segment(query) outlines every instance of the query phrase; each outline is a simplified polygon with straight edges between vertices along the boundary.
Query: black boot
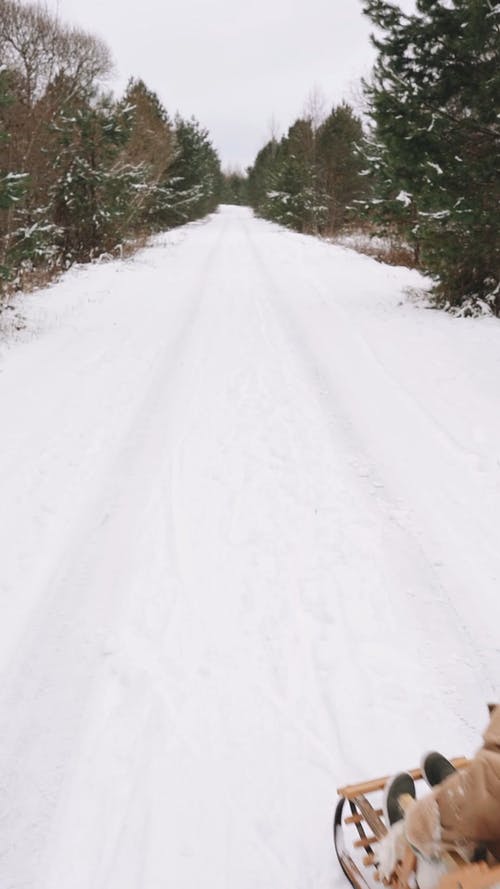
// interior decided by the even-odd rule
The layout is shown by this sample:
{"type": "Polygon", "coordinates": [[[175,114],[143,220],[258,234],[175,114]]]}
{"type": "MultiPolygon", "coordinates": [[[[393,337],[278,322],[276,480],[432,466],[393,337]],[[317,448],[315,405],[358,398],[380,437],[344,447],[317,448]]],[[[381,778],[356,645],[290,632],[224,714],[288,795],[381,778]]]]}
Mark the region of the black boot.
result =
{"type": "Polygon", "coordinates": [[[421,763],[422,772],[429,786],[433,787],[439,784],[456,771],[451,762],[438,752],[432,751],[424,756],[421,763]]]}
{"type": "Polygon", "coordinates": [[[383,808],[387,826],[391,826],[405,816],[399,804],[399,798],[406,793],[415,799],[416,795],[415,782],[409,773],[403,772],[399,773],[389,780],[385,787],[384,794],[383,808]]]}

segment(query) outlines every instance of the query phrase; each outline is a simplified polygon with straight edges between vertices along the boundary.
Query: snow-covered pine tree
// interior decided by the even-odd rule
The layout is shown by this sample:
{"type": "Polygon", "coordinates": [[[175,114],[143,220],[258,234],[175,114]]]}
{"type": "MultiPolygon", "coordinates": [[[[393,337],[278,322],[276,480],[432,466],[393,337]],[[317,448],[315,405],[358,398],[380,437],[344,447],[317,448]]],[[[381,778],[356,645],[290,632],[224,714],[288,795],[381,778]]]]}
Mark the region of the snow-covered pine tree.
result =
{"type": "Polygon", "coordinates": [[[327,198],[323,191],[316,158],[316,133],[311,120],[299,118],[289,129],[287,134],[279,142],[274,138],[259,152],[253,166],[249,171],[249,195],[253,206],[264,217],[280,223],[301,232],[316,232],[321,230],[325,220],[327,198]]]}
{"type": "Polygon", "coordinates": [[[328,232],[338,230],[347,222],[348,208],[353,207],[352,216],[356,213],[356,204],[367,192],[366,180],[360,175],[364,164],[359,156],[358,143],[362,140],[363,132],[361,122],[345,102],[335,109],[318,125],[312,117],[300,118],[290,127],[287,134],[278,142],[274,137],[261,149],[248,173],[248,192],[251,204],[260,215],[303,232],[328,232]]]}
{"type": "Polygon", "coordinates": [[[305,232],[318,232],[323,225],[326,213],[326,196],[322,189],[316,158],[316,133],[310,120],[299,119],[289,128],[287,136],[282,139],[276,157],[276,163],[271,180],[271,187],[267,195],[267,216],[298,231],[305,232]]]}
{"type": "Polygon", "coordinates": [[[59,228],[54,222],[50,197],[57,175],[54,162],[58,147],[52,132],[52,125],[65,106],[76,95],[89,97],[95,94],[98,80],[111,70],[111,55],[103,42],[78,28],[64,25],[57,15],[52,15],[42,4],[20,3],[15,0],[0,0],[0,58],[7,65],[13,100],[6,113],[12,136],[8,144],[8,172],[20,171],[27,174],[27,186],[22,197],[9,210],[6,236],[10,259],[15,266],[27,270],[40,263],[46,265],[57,261],[59,228]]]}
{"type": "Polygon", "coordinates": [[[147,229],[161,227],[161,216],[165,195],[161,186],[168,176],[168,170],[175,157],[175,139],[174,130],[167,112],[156,93],[148,88],[141,79],[130,79],[121,106],[128,119],[128,136],[123,152],[123,160],[133,167],[137,168],[142,167],[143,179],[141,187],[135,189],[131,198],[136,206],[136,216],[138,225],[147,229]]]}
{"type": "Polygon", "coordinates": [[[335,107],[319,127],[317,133],[317,162],[319,167],[323,191],[327,196],[327,213],[324,225],[329,232],[339,231],[345,225],[349,218],[354,219],[360,201],[367,195],[367,183],[362,174],[364,164],[358,149],[363,139],[363,130],[361,121],[354,113],[350,105],[344,102],[335,107]]]}
{"type": "Polygon", "coordinates": [[[60,230],[59,248],[67,262],[86,258],[115,248],[127,233],[133,229],[138,208],[135,198],[135,190],[144,188],[145,171],[143,163],[130,164],[122,155],[129,135],[128,111],[106,96],[90,102],[84,97],[74,98],[60,114],[54,124],[59,146],[54,163],[58,176],[50,191],[54,214],[54,221],[60,230]]]}
{"type": "Polygon", "coordinates": [[[26,188],[26,175],[13,170],[9,161],[9,151],[8,146],[10,134],[7,129],[3,111],[14,101],[9,85],[9,74],[5,67],[0,69],[0,281],[8,278],[10,271],[9,253],[10,249],[9,235],[10,229],[10,211],[22,198],[26,188]]]}
{"type": "Polygon", "coordinates": [[[166,178],[162,183],[157,198],[157,219],[164,226],[178,225],[203,216],[216,208],[221,185],[221,176],[220,163],[217,153],[211,143],[207,129],[203,128],[194,117],[186,121],[178,115],[175,121],[175,152],[173,161],[169,167],[166,178]]]}
{"type": "MultiPolygon", "coordinates": [[[[216,206],[220,180],[219,161],[206,133],[195,121],[178,121],[175,128],[158,98],[142,81],[132,80],[121,103],[101,94],[100,81],[111,71],[111,57],[107,47],[99,38],[63,23],[42,5],[18,0],[0,0],[0,58],[5,68],[0,68],[0,161],[0,265],[31,274],[36,264],[48,268],[86,260],[121,245],[124,239],[201,216],[216,206]],[[171,176],[170,168],[174,160],[177,168],[171,176]]],[[[22,286],[22,275],[14,279],[22,286]]]]}
{"type": "Polygon", "coordinates": [[[268,192],[272,190],[273,186],[273,174],[277,161],[277,154],[279,150],[279,144],[277,139],[273,136],[259,151],[252,166],[248,168],[248,194],[250,204],[259,215],[266,217],[266,209],[268,192]]]}
{"type": "Polygon", "coordinates": [[[378,53],[372,82],[367,87],[375,128],[369,153],[380,192],[377,197],[386,219],[397,219],[408,235],[420,243],[422,265],[437,279],[436,296],[442,303],[463,307],[475,302],[486,303],[500,314],[498,205],[500,196],[500,4],[494,0],[417,0],[415,14],[405,15],[396,4],[379,0],[364,0],[364,10],[378,30],[372,39],[378,53]]]}
{"type": "Polygon", "coordinates": [[[222,182],[220,195],[220,199],[222,203],[242,206],[248,204],[248,179],[239,169],[228,169],[223,172],[222,177],[222,182]]]}

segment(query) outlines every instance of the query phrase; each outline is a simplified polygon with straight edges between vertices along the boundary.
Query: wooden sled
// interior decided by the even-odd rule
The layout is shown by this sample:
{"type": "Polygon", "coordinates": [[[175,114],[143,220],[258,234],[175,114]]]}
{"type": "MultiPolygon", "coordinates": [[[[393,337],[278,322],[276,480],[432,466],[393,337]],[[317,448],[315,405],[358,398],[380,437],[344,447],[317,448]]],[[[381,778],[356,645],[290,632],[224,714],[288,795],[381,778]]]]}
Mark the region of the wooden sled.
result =
{"type": "MultiPolygon", "coordinates": [[[[390,777],[385,777],[358,784],[343,787],[338,790],[339,798],[335,812],[333,829],[335,848],[341,868],[354,889],[381,889],[381,885],[389,885],[394,889],[415,889],[415,856],[409,848],[403,861],[399,862],[390,882],[382,881],[378,872],[375,852],[376,844],[387,832],[381,805],[385,786],[390,777]]],[[[454,869],[441,878],[438,889],[487,889],[496,885],[500,888],[500,865],[490,865],[483,861],[471,865],[458,858],[453,860],[454,869]]],[[[452,764],[459,769],[467,765],[468,760],[462,757],[451,760],[452,764]]],[[[423,779],[422,770],[416,769],[409,772],[416,782],[423,779]]]]}

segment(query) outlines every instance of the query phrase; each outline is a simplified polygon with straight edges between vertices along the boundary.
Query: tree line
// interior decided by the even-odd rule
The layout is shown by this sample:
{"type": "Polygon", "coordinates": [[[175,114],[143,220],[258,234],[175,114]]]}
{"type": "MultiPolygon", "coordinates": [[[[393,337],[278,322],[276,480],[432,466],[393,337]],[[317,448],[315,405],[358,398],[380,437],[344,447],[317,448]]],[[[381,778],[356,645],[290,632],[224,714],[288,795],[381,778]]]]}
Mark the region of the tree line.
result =
{"type": "Polygon", "coordinates": [[[500,316],[500,3],[496,0],[417,0],[414,14],[404,14],[397,3],[384,0],[362,0],[363,11],[375,28],[372,41],[378,53],[372,77],[364,85],[368,116],[364,125],[347,103],[340,104],[318,125],[311,114],[300,117],[280,140],[274,137],[261,149],[248,173],[248,198],[258,214],[302,232],[334,233],[361,223],[375,233],[395,233],[413,248],[417,264],[435,280],[434,297],[439,304],[469,312],[486,307],[500,316]]]}
{"type": "Polygon", "coordinates": [[[159,98],[142,80],[131,79],[123,97],[116,99],[102,88],[113,67],[109,50],[103,41],[81,29],[64,25],[39,5],[22,5],[14,0],[0,0],[0,274],[3,281],[22,280],[23,273],[38,267],[59,268],[115,250],[127,240],[203,216],[216,207],[221,180],[220,163],[206,130],[194,118],[170,117],[159,98]]]}
{"type": "Polygon", "coordinates": [[[391,0],[361,0],[363,11],[374,27],[372,41],[378,53],[372,77],[363,85],[368,109],[364,122],[345,101],[323,116],[311,109],[298,118],[281,139],[273,135],[257,156],[246,177],[232,170],[223,175],[207,131],[195,120],[169,116],[156,93],[140,80],[131,79],[123,97],[115,98],[102,88],[112,68],[109,50],[101,40],[81,29],[64,25],[42,7],[0,0],[0,280],[22,284],[25,271],[61,267],[115,250],[140,235],[186,222],[212,211],[219,201],[250,204],[261,215],[302,232],[333,234],[361,224],[373,233],[389,233],[412,247],[417,264],[435,279],[434,297],[442,305],[465,308],[488,307],[500,315],[500,248],[499,229],[500,171],[500,0],[416,0],[415,12],[407,15],[391,0]]]}
{"type": "Polygon", "coordinates": [[[363,162],[356,149],[363,137],[362,125],[350,106],[344,103],[331,111],[319,124],[312,114],[298,119],[279,141],[275,136],[262,148],[248,174],[248,192],[251,203],[261,215],[302,232],[334,233],[345,227],[349,206],[367,195],[366,185],[362,176],[363,162]]]}

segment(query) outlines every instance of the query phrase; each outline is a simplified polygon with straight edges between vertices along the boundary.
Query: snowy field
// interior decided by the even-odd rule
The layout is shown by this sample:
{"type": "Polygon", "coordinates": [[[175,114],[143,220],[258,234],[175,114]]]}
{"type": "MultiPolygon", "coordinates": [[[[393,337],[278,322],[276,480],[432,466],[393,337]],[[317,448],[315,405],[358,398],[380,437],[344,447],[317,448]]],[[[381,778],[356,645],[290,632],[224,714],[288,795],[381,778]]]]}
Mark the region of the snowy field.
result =
{"type": "Polygon", "coordinates": [[[0,888],[16,889],[335,889],[343,885],[330,840],[336,786],[418,764],[422,751],[435,747],[450,755],[473,752],[487,720],[485,701],[499,699],[500,541],[500,323],[492,319],[457,320],[406,297],[404,289],[426,286],[416,272],[380,265],[370,258],[255,220],[246,209],[224,208],[209,220],[163,236],[131,260],[75,269],[55,286],[22,299],[25,330],[0,342],[0,597],[0,888]]]}

